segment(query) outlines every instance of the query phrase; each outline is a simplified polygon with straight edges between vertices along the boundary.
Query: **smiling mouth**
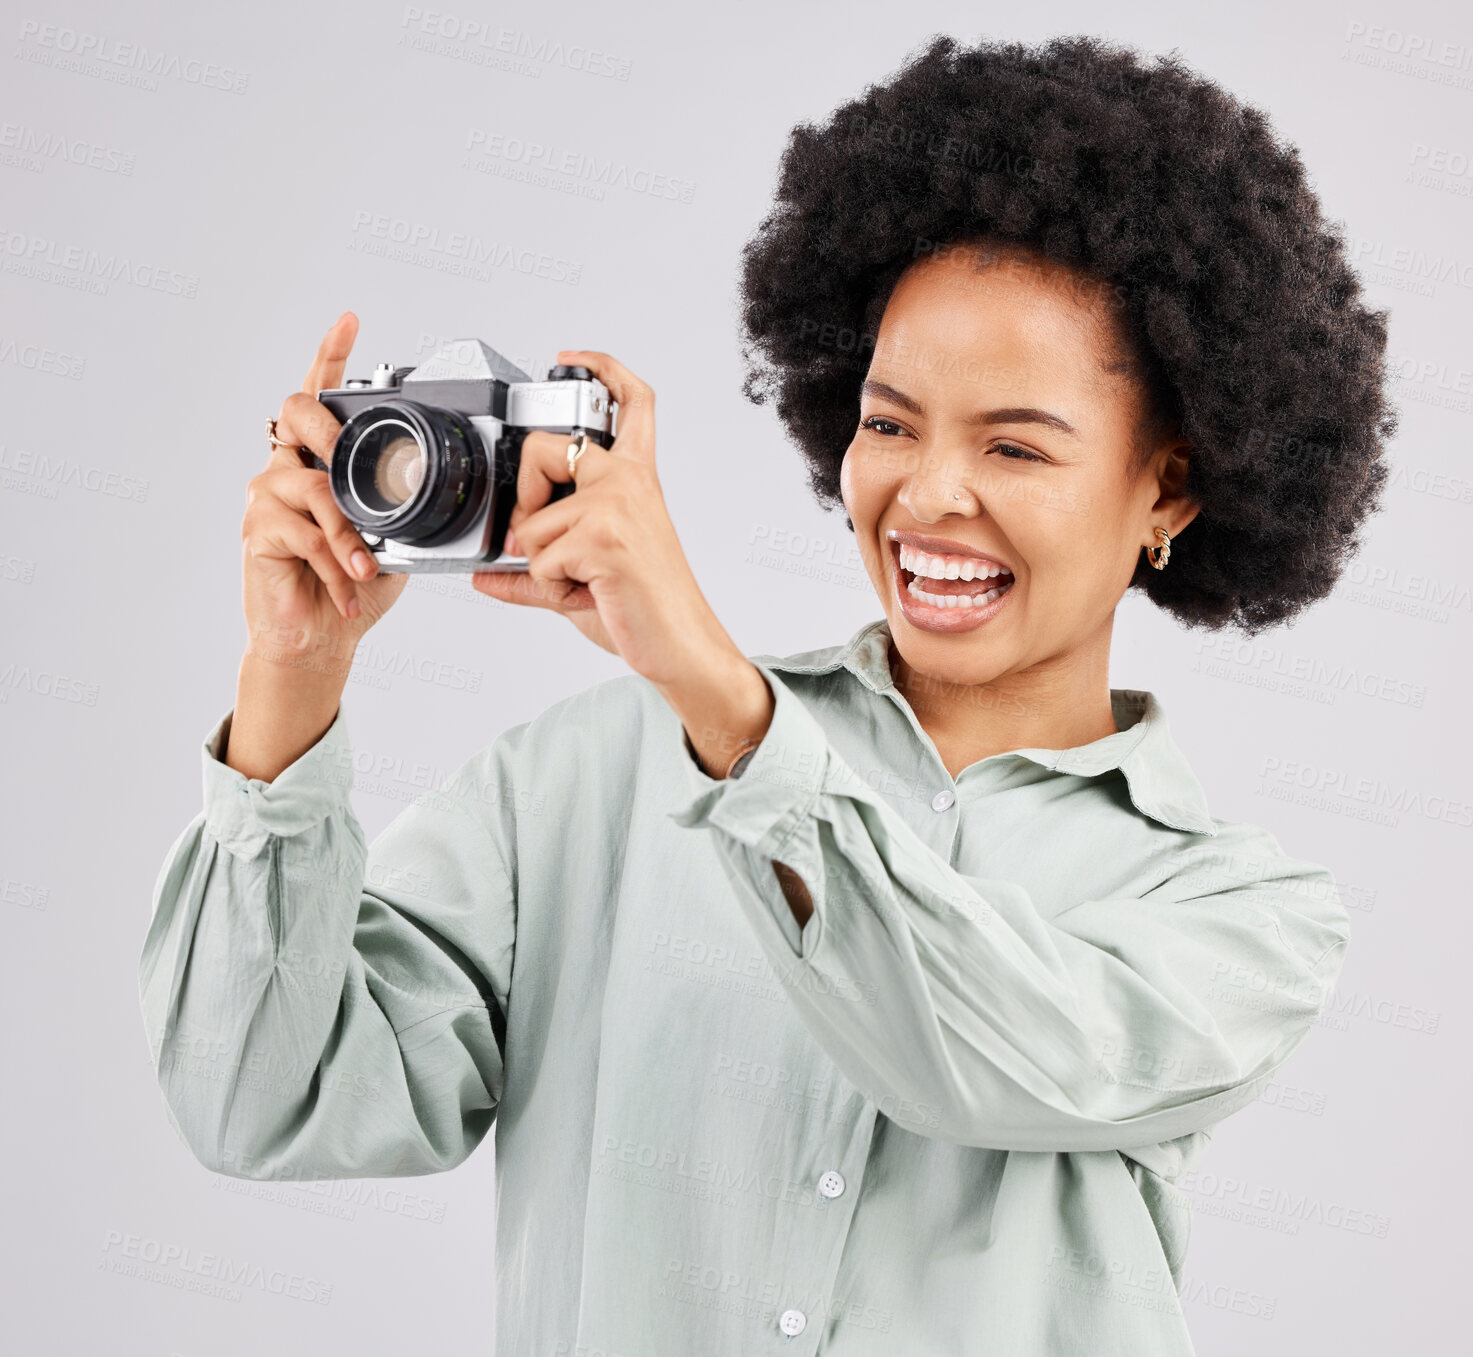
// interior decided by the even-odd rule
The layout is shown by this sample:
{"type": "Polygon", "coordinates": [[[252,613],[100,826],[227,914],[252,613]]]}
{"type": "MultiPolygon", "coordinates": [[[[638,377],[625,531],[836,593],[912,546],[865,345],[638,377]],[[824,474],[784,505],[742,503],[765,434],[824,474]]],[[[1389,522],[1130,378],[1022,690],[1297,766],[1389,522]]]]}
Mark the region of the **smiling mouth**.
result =
{"type": "MultiPolygon", "coordinates": [[[[900,585],[912,600],[927,606],[946,609],[970,609],[986,607],[994,603],[1010,590],[1015,582],[1014,576],[1007,571],[989,578],[967,580],[960,578],[937,578],[910,570],[900,564],[901,544],[892,541],[891,552],[900,585]]],[[[966,558],[950,558],[957,561],[966,558]]]]}

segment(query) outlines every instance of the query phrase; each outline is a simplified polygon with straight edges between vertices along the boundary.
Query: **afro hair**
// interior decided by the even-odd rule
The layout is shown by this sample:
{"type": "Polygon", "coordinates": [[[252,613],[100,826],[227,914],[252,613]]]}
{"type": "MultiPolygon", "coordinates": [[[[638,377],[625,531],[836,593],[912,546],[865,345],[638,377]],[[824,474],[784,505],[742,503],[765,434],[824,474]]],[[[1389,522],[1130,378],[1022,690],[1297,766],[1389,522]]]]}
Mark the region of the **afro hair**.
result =
{"type": "Polygon", "coordinates": [[[988,240],[1033,252],[1107,285],[1118,298],[1119,329],[1146,389],[1152,432],[1171,427],[1192,444],[1185,492],[1200,508],[1161,571],[1142,555],[1131,583],[1185,625],[1257,634],[1331,591],[1388,479],[1382,445],[1397,429],[1385,392],[1386,313],[1365,307],[1339,225],[1325,221],[1295,147],[1277,142],[1265,116],[1189,69],[1176,54],[1149,58],[1091,37],[1057,38],[1038,46],[985,42],[967,49],[939,35],[892,77],[835,110],[824,125],[798,124],[784,149],[773,206],[743,250],[741,291],[746,397],[759,405],[774,396],[778,416],[808,464],[810,486],[822,504],[841,507],[840,467],[857,422],[860,387],[889,294],[907,265],[949,242],[988,240]]]}

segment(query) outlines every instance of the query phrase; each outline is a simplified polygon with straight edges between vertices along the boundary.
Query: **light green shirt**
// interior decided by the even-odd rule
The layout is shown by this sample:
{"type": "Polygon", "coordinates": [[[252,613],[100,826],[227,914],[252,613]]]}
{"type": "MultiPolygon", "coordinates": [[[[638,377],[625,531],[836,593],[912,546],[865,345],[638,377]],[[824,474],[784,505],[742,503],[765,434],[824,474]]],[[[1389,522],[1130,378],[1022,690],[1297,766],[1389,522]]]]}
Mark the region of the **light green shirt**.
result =
{"type": "Polygon", "coordinates": [[[141,1003],[170,1120],[199,1162],[224,1175],[252,1179],[402,1176],[450,1170],[496,1128],[496,1351],[508,1357],[746,1357],[764,1352],[856,1357],[1184,1357],[1192,1352],[1178,1292],[1189,1231],[1187,1198],[1174,1184],[1220,1120],[1251,1101],[1312,1027],[1344,960],[1349,925],[1329,871],[1286,855],[1266,829],[1215,820],[1151,693],[1112,690],[1116,733],[1071,750],[1026,748],[977,760],[953,779],[891,677],[883,618],[841,644],[786,658],[753,656],[777,699],[772,725],[740,779],[711,780],[691,758],[679,719],[650,683],[633,673],[597,684],[507,731],[367,844],[350,802],[353,763],[343,710],[319,743],[267,785],[218,762],[229,713],[204,742],[204,810],[177,838],[160,872],[140,968],[141,1003]],[[800,933],[771,865],[788,863],[808,883],[815,909],[800,933]]]}

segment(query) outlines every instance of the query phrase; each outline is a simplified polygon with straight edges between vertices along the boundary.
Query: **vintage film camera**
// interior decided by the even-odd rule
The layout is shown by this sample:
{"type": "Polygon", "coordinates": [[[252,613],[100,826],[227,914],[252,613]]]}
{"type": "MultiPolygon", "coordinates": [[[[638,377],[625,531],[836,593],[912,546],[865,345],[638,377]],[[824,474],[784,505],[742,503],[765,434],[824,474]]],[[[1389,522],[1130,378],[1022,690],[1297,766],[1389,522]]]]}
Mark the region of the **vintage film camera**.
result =
{"type": "MultiPolygon", "coordinates": [[[[554,366],[543,381],[535,381],[482,341],[454,340],[415,368],[380,364],[370,379],[349,379],[343,387],[319,392],[317,397],[342,423],[329,466],[313,455],[312,463],[328,472],[335,501],[375,553],[380,571],[466,573],[489,570],[526,571],[527,557],[504,554],[503,545],[515,498],[522,442],[527,432],[586,433],[592,443],[611,445],[617,406],[606,387],[584,367],[554,366]]],[[[575,490],[570,481],[554,486],[553,501],[575,490]]]]}

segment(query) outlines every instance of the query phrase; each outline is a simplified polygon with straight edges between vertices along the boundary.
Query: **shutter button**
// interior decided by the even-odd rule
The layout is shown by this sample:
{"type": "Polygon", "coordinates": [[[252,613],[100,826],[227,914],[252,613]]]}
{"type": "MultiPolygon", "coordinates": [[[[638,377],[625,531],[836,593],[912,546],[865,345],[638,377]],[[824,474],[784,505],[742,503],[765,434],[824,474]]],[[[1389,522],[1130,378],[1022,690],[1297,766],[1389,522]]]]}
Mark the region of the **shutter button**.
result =
{"type": "Polygon", "coordinates": [[[934,796],[931,803],[933,809],[937,812],[943,812],[951,807],[955,800],[955,793],[950,789],[943,789],[934,796]]]}
{"type": "Polygon", "coordinates": [[[800,1311],[793,1308],[782,1313],[779,1322],[780,1329],[787,1336],[796,1336],[802,1333],[806,1326],[806,1316],[800,1311]]]}
{"type": "Polygon", "coordinates": [[[827,1171],[821,1177],[818,1185],[820,1193],[827,1198],[835,1198],[841,1195],[845,1188],[845,1181],[842,1175],[836,1171],[827,1171]]]}

